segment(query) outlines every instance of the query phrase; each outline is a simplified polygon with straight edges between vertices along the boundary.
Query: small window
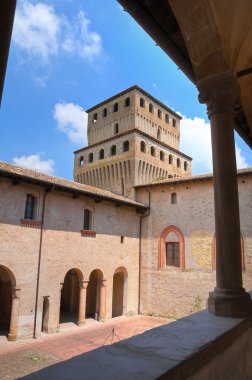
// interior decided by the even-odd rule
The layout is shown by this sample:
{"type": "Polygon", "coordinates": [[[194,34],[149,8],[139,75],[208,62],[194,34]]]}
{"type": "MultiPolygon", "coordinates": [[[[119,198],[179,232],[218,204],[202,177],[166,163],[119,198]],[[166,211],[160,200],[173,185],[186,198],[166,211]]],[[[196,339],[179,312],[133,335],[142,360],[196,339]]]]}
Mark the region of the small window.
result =
{"type": "Polygon", "coordinates": [[[156,151],[154,147],[152,145],[151,148],[151,156],[155,157],[156,155],[156,151]]]}
{"type": "Polygon", "coordinates": [[[118,111],[118,103],[115,103],[113,106],[113,111],[114,113],[118,111]]]}
{"type": "Polygon", "coordinates": [[[127,97],[125,100],[125,107],[129,107],[130,105],[130,97],[127,97]]]}
{"type": "Polygon", "coordinates": [[[179,246],[179,242],[170,242],[166,243],[166,266],[171,266],[180,267],[180,263],[179,246]]]}
{"type": "Polygon", "coordinates": [[[146,145],[144,141],[141,141],[140,148],[141,152],[146,153],[146,145]]]}
{"type": "Polygon", "coordinates": [[[103,111],[103,117],[107,117],[108,113],[108,112],[107,108],[104,108],[103,111]]]}
{"type": "Polygon", "coordinates": [[[111,156],[115,156],[116,154],[116,145],[113,145],[110,150],[111,154],[111,156]]]}
{"type": "Polygon", "coordinates": [[[169,156],[169,164],[173,164],[173,157],[170,153],[169,156]]]}
{"type": "Polygon", "coordinates": [[[119,132],[119,126],[117,122],[114,126],[114,134],[118,134],[119,132]]]}
{"type": "Polygon", "coordinates": [[[158,128],[157,133],[157,139],[159,139],[160,141],[161,137],[161,128],[158,128]]]}
{"type": "Polygon", "coordinates": [[[186,161],[184,163],[184,171],[187,171],[188,167],[188,165],[186,161]]]}
{"type": "Polygon", "coordinates": [[[176,128],[176,119],[173,119],[173,127],[176,128]]]}
{"type": "Polygon", "coordinates": [[[96,123],[98,118],[98,117],[97,113],[94,113],[93,116],[93,123],[96,123]]]}
{"type": "Polygon", "coordinates": [[[83,156],[80,156],[79,161],[79,166],[82,167],[84,165],[84,161],[83,156]]]}
{"type": "Polygon", "coordinates": [[[93,153],[90,153],[88,157],[88,162],[91,163],[93,162],[93,153]]]}
{"type": "Polygon", "coordinates": [[[177,158],[177,167],[180,168],[181,166],[181,162],[179,158],[177,158]]]}
{"type": "Polygon", "coordinates": [[[33,220],[34,218],[34,213],[35,197],[31,194],[27,194],[26,199],[25,210],[24,219],[28,219],[33,220]]]}
{"type": "Polygon", "coordinates": [[[123,144],[123,152],[125,152],[129,151],[129,141],[125,141],[123,144]]]}
{"type": "Polygon", "coordinates": [[[142,98],[140,98],[140,107],[145,108],[145,100],[142,98]]]}
{"type": "Polygon", "coordinates": [[[162,112],[159,108],[158,111],[158,118],[162,119],[162,112]]]}
{"type": "Polygon", "coordinates": [[[149,112],[152,113],[154,112],[154,108],[152,103],[150,103],[149,106],[149,112]]]}
{"type": "Polygon", "coordinates": [[[165,114],[165,119],[166,123],[169,123],[169,115],[167,114],[165,114]]]}
{"type": "Polygon", "coordinates": [[[177,204],[177,194],[176,193],[172,193],[171,196],[171,204],[177,204]]]}
{"type": "Polygon", "coordinates": [[[87,209],[85,209],[84,212],[84,216],[83,229],[86,230],[90,230],[91,228],[91,211],[87,209]]]}
{"type": "Polygon", "coordinates": [[[124,236],[121,236],[121,244],[125,243],[124,242],[124,236]]]}
{"type": "Polygon", "coordinates": [[[100,161],[102,159],[104,159],[104,149],[101,149],[99,152],[99,157],[100,161]]]}
{"type": "Polygon", "coordinates": [[[164,161],[165,157],[164,152],[162,151],[160,151],[160,160],[163,161],[164,161]]]}

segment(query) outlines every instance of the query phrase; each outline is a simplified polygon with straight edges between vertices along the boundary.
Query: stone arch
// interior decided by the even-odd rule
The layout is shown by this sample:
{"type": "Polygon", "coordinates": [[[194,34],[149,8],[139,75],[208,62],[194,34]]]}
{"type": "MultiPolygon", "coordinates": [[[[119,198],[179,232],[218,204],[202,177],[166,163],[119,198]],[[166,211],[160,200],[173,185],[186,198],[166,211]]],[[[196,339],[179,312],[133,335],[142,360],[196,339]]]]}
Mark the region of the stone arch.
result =
{"type": "Polygon", "coordinates": [[[125,267],[120,267],[115,270],[113,277],[113,285],[112,306],[112,317],[116,317],[118,316],[125,315],[127,312],[127,295],[128,277],[128,273],[125,267]]]}
{"type": "MultiPolygon", "coordinates": [[[[244,273],[246,269],[245,262],[245,251],[244,242],[244,238],[242,234],[240,234],[241,248],[241,258],[242,270],[244,273]]],[[[216,238],[215,234],[214,234],[212,242],[212,269],[215,270],[216,268],[216,238]]]]}
{"type": "Polygon", "coordinates": [[[86,303],[86,318],[89,318],[100,319],[104,318],[104,299],[102,299],[102,288],[104,285],[104,279],[103,272],[99,269],[94,269],[90,274],[87,288],[86,303]]]}
{"type": "Polygon", "coordinates": [[[172,233],[176,235],[178,240],[175,242],[179,244],[179,267],[183,269],[184,271],[185,267],[185,243],[183,234],[181,230],[175,226],[174,225],[170,225],[163,230],[160,236],[159,240],[158,253],[159,251],[158,262],[158,268],[162,268],[167,266],[166,258],[167,240],[168,235],[172,233]]]}
{"type": "Polygon", "coordinates": [[[61,283],[62,287],[61,291],[60,308],[60,323],[67,322],[71,322],[78,323],[78,316],[80,289],[80,282],[83,281],[83,274],[80,269],[72,268],[66,272],[63,283],[61,283]]]}

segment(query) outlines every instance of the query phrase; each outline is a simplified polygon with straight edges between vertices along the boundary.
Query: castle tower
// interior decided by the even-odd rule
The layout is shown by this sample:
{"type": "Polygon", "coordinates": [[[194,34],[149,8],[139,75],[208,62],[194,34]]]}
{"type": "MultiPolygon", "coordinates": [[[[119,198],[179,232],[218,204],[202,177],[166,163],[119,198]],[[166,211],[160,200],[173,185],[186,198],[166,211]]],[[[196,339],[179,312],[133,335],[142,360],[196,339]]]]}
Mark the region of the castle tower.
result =
{"type": "Polygon", "coordinates": [[[134,199],[134,185],[152,182],[158,179],[184,176],[191,174],[191,158],[179,151],[180,135],[180,116],[138,86],[134,86],[96,105],[88,110],[88,146],[75,151],[74,172],[74,181],[109,190],[134,199]]]}

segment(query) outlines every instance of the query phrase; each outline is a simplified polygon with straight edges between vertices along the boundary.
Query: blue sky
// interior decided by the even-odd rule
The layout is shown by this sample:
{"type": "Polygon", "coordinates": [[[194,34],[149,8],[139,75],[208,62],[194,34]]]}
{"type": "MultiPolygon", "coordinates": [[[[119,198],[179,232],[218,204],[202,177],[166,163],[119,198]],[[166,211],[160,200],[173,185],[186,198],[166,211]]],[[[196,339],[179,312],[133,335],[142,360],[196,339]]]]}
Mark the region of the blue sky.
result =
{"type": "MultiPolygon", "coordinates": [[[[19,0],[15,20],[3,98],[0,114],[1,134],[0,146],[1,152],[1,160],[38,169],[62,177],[72,179],[73,165],[73,151],[86,145],[86,109],[128,87],[137,84],[170,107],[185,117],[181,127],[181,150],[194,158],[193,163],[193,173],[211,172],[211,155],[209,127],[205,106],[199,104],[195,87],[153,41],[115,0],[45,0],[41,1],[19,0]]],[[[238,138],[236,138],[238,167],[252,166],[251,150],[238,138]]]]}

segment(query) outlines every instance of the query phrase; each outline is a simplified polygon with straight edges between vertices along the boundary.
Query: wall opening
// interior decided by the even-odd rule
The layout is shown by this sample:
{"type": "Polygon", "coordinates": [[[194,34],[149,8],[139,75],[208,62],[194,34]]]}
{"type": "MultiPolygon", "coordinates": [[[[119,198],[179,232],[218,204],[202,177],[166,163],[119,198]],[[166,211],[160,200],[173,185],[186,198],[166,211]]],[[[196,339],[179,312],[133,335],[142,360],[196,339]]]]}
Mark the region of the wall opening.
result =
{"type": "Polygon", "coordinates": [[[100,309],[100,294],[103,277],[103,275],[101,271],[97,269],[92,271],[89,278],[89,282],[87,287],[86,304],[86,318],[93,318],[98,320],[99,319],[100,309]]]}
{"type": "Polygon", "coordinates": [[[11,316],[12,302],[12,287],[15,286],[15,279],[11,272],[6,268],[0,265],[0,335],[3,335],[7,336],[9,332],[11,316]]]}
{"type": "Polygon", "coordinates": [[[127,272],[125,268],[118,268],[115,272],[113,278],[113,287],[112,308],[112,317],[116,317],[127,314],[126,313],[126,309],[127,291],[127,272]]]}
{"type": "Polygon", "coordinates": [[[70,269],[65,276],[63,286],[61,291],[60,312],[60,323],[64,323],[69,322],[77,323],[78,319],[79,297],[79,277],[81,276],[76,269],[70,269]]]}

